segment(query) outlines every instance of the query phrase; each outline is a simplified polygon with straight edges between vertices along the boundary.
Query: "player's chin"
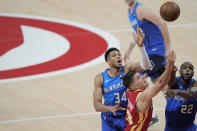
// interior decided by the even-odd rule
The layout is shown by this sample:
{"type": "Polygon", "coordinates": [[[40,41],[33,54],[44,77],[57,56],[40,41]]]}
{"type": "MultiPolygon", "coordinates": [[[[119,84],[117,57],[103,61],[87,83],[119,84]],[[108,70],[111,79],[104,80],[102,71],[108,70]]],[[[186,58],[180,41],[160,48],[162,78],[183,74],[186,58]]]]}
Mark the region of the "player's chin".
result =
{"type": "Polygon", "coordinates": [[[116,67],[122,67],[122,62],[118,62],[116,65],[116,67]]]}
{"type": "Polygon", "coordinates": [[[122,67],[122,64],[120,65],[115,66],[118,68],[120,68],[122,67]]]}
{"type": "Polygon", "coordinates": [[[189,76],[185,75],[187,76],[183,76],[184,80],[189,80],[193,77],[191,76],[189,76]]]}

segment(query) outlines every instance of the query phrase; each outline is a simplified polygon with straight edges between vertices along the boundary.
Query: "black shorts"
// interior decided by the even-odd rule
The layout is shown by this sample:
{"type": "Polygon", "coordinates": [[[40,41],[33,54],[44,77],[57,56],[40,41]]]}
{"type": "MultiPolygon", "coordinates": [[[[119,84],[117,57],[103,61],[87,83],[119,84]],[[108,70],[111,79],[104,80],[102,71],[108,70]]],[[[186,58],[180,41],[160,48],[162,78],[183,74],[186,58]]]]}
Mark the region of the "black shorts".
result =
{"type": "Polygon", "coordinates": [[[149,59],[151,63],[151,69],[150,69],[146,71],[147,76],[148,76],[152,79],[150,80],[155,80],[161,76],[161,75],[165,70],[166,63],[165,58],[166,57],[159,55],[155,54],[151,54],[147,56],[149,56],[149,59]]]}

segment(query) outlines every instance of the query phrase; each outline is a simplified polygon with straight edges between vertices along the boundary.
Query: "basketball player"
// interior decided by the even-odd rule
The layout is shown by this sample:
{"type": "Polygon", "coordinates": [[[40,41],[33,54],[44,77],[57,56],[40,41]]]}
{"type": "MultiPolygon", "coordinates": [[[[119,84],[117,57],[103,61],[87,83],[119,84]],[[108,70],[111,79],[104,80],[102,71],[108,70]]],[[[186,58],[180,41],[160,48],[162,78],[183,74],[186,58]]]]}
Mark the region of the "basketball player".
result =
{"type": "Polygon", "coordinates": [[[170,88],[166,93],[167,99],[167,103],[165,112],[166,122],[165,131],[197,131],[197,127],[194,123],[195,118],[197,110],[197,84],[196,80],[192,78],[194,74],[194,69],[193,65],[189,62],[184,62],[181,66],[179,72],[180,76],[176,77],[176,73],[177,69],[176,66],[171,76],[171,79],[169,83],[169,88],[170,88]]]}
{"type": "Polygon", "coordinates": [[[94,84],[94,90],[93,95],[94,107],[97,112],[102,112],[101,115],[102,127],[102,131],[123,131],[126,125],[125,117],[126,113],[127,100],[126,93],[126,88],[123,86],[122,81],[122,77],[129,71],[134,69],[140,72],[144,71],[150,67],[150,62],[146,53],[145,49],[143,45],[144,34],[140,31],[139,26],[137,30],[136,40],[140,50],[142,58],[142,61],[137,63],[131,62],[127,64],[124,66],[122,66],[122,60],[120,52],[117,48],[112,48],[108,49],[105,53],[105,59],[108,65],[109,65],[109,69],[107,69],[103,72],[99,74],[95,77],[94,84]],[[102,102],[102,95],[104,99],[104,105],[102,102]]]}
{"type": "MultiPolygon", "coordinates": [[[[148,69],[146,72],[153,82],[155,82],[158,77],[164,72],[166,63],[165,58],[165,54],[167,57],[168,52],[171,50],[171,46],[169,34],[166,22],[161,19],[161,17],[156,14],[150,9],[136,0],[125,0],[126,4],[128,4],[128,16],[132,27],[136,32],[136,27],[138,26],[143,30],[145,34],[144,43],[145,48],[150,60],[152,66],[149,71],[148,69]]],[[[134,49],[135,44],[132,40],[130,44],[130,45],[124,56],[124,60],[126,63],[129,59],[129,56],[132,51],[133,47],[134,49]]],[[[153,120],[150,125],[150,126],[155,124],[159,121],[154,111],[153,112],[153,120]]]]}
{"type": "Polygon", "coordinates": [[[125,131],[146,131],[149,125],[152,118],[152,108],[153,110],[152,103],[152,98],[155,96],[163,89],[170,79],[169,75],[171,75],[171,74],[176,57],[175,53],[172,49],[168,55],[167,61],[167,65],[165,70],[163,73],[154,84],[152,88],[148,87],[148,84],[146,80],[146,75],[141,76],[138,72],[134,71],[131,71],[124,76],[123,81],[123,85],[128,89],[126,95],[127,93],[128,101],[127,109],[126,122],[126,126],[125,131]]]}

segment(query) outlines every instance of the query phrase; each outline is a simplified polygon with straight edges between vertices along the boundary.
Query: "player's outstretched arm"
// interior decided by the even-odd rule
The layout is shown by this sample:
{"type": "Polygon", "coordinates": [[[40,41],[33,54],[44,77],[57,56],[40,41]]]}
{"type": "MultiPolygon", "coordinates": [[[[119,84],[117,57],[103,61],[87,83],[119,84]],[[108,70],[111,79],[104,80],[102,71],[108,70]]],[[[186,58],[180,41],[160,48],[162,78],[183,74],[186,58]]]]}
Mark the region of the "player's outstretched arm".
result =
{"type": "Polygon", "coordinates": [[[174,91],[173,93],[171,89],[177,89],[179,85],[178,79],[176,77],[176,73],[178,70],[178,68],[174,65],[170,78],[169,83],[168,81],[168,86],[165,87],[165,91],[164,95],[167,97],[165,98],[175,96],[175,95],[174,91]]]}
{"type": "Polygon", "coordinates": [[[137,105],[137,110],[140,112],[146,112],[149,107],[152,101],[152,98],[158,94],[165,86],[169,81],[170,77],[168,76],[171,75],[171,74],[174,64],[176,57],[176,55],[174,51],[172,49],[168,55],[166,70],[164,72],[159,78],[153,86],[152,88],[146,88],[145,91],[142,92],[137,101],[136,107],[137,105]]]}
{"type": "Polygon", "coordinates": [[[109,106],[102,104],[102,92],[103,78],[102,74],[100,74],[96,76],[94,80],[94,86],[93,97],[93,101],[94,107],[97,112],[113,112],[114,115],[116,115],[115,111],[116,112],[118,110],[126,110],[126,109],[119,106],[119,104],[118,104],[115,106],[109,106]]]}
{"type": "Polygon", "coordinates": [[[138,72],[142,72],[150,68],[151,65],[150,62],[149,58],[147,54],[143,45],[144,38],[145,36],[143,32],[140,28],[141,27],[137,26],[137,34],[132,33],[134,34],[133,35],[140,51],[141,57],[142,58],[141,62],[136,63],[132,62],[129,63],[125,65],[125,69],[126,69],[125,73],[126,73],[132,70],[136,70],[138,72]]]}
{"type": "Polygon", "coordinates": [[[156,25],[158,25],[160,27],[162,35],[163,36],[166,49],[166,57],[167,55],[171,49],[171,46],[170,37],[167,25],[165,21],[161,19],[161,17],[153,12],[152,10],[148,8],[144,5],[142,5],[138,7],[136,11],[137,13],[137,15],[140,20],[144,20],[145,19],[150,21],[156,25]]]}
{"type": "Polygon", "coordinates": [[[124,56],[124,62],[126,65],[129,61],[130,63],[130,56],[135,46],[135,42],[133,41],[131,41],[129,47],[125,53],[124,56]]]}
{"type": "Polygon", "coordinates": [[[195,81],[192,86],[189,90],[185,90],[171,89],[167,90],[167,92],[165,94],[167,98],[170,98],[175,96],[178,95],[184,98],[185,99],[189,100],[190,99],[197,98],[197,82],[195,81]]]}
{"type": "Polygon", "coordinates": [[[171,89],[175,89],[178,88],[178,79],[176,77],[176,73],[178,70],[178,68],[174,65],[171,75],[170,79],[168,83],[168,87],[171,89]]]}

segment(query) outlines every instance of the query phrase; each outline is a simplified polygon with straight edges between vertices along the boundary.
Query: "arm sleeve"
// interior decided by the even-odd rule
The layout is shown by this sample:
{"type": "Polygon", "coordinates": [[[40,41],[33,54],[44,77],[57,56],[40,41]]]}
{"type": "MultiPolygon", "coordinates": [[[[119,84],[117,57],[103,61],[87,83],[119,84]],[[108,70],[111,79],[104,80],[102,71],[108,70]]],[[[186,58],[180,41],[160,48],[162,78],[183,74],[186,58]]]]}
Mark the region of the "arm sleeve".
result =
{"type": "Polygon", "coordinates": [[[139,47],[140,52],[142,59],[140,64],[143,69],[146,70],[150,68],[151,66],[151,64],[148,56],[145,50],[144,45],[143,47],[139,47]]]}

